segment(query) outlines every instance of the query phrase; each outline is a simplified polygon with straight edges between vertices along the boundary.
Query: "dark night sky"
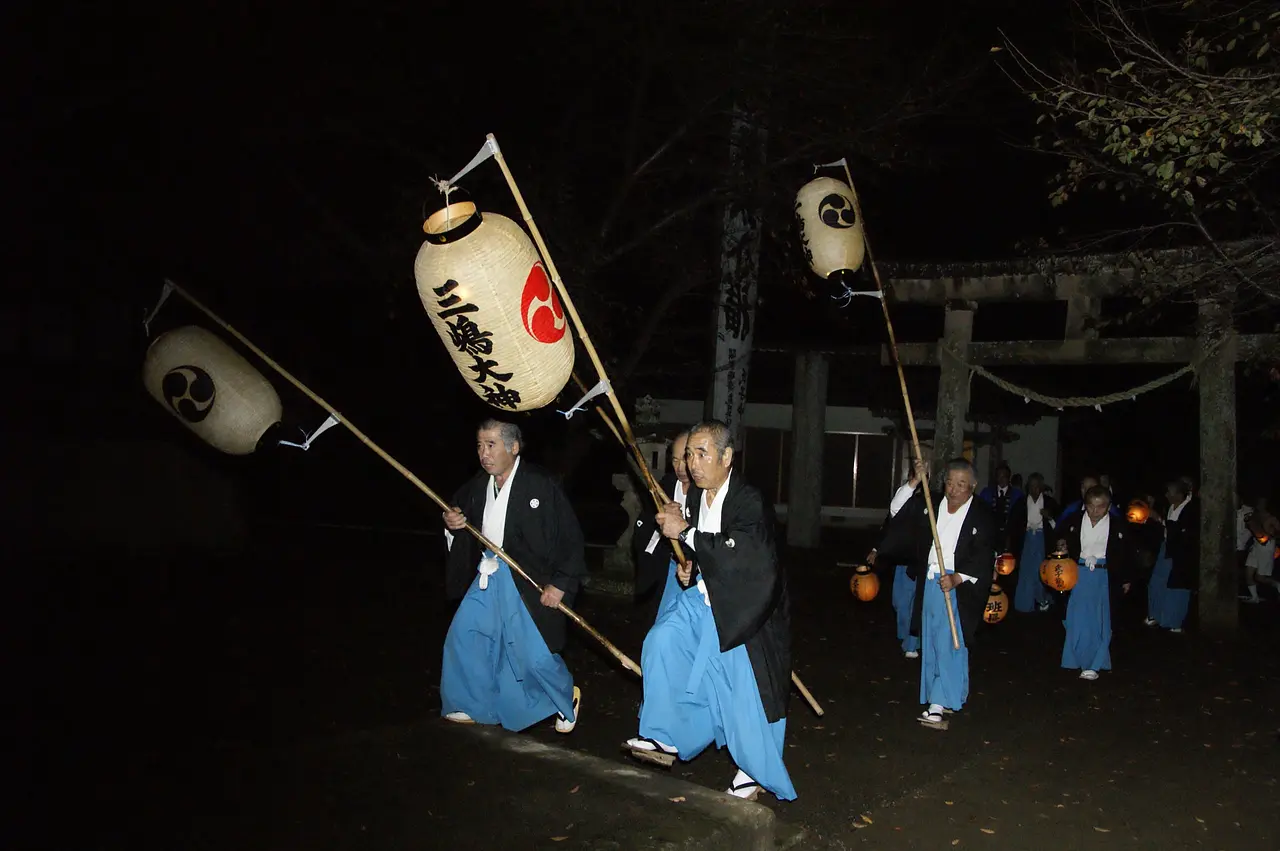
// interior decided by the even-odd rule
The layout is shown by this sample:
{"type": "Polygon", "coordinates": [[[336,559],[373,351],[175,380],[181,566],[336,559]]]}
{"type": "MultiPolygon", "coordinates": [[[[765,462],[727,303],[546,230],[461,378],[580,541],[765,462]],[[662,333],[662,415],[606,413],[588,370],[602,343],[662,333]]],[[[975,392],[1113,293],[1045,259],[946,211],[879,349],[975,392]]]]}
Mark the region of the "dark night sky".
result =
{"type": "MultiPolygon", "coordinates": [[[[167,274],[187,284],[339,406],[429,463],[433,444],[442,450],[457,428],[431,429],[437,443],[422,442],[420,421],[444,401],[466,428],[483,411],[459,393],[447,361],[416,302],[411,271],[423,208],[439,199],[427,178],[449,175],[469,159],[489,132],[496,133],[572,289],[577,260],[595,248],[587,231],[623,175],[629,139],[644,155],[691,115],[690,128],[619,218],[637,233],[709,182],[721,157],[725,95],[737,81],[773,81],[775,114],[785,116],[769,150],[772,159],[825,132],[829,141],[776,171],[777,184],[789,193],[810,177],[810,162],[851,156],[876,252],[883,259],[988,259],[1011,256],[1016,241],[1101,230],[1127,215],[1109,200],[1052,211],[1046,201],[1052,161],[1014,146],[1030,141],[1034,116],[988,54],[1000,25],[1029,49],[1050,53],[1070,48],[1062,26],[1065,3],[976,2],[939,4],[933,13],[886,2],[786,4],[770,56],[734,9],[779,6],[759,3],[624,4],[586,1],[512,6],[428,2],[351,4],[345,13],[304,4],[186,3],[159,7],[80,3],[7,9],[7,32],[22,36],[10,59],[22,84],[5,108],[16,151],[6,183],[17,206],[13,253],[27,303],[53,304],[99,352],[94,360],[112,400],[133,384],[144,341],[133,326],[167,274]],[[927,119],[858,137],[880,85],[924,74],[950,93],[927,119]],[[633,91],[647,79],[637,132],[631,131],[633,91]],[[695,101],[710,90],[721,97],[701,111],[695,101]]],[[[716,209],[713,204],[601,272],[630,299],[672,274],[714,275],[716,209]]],[[[796,338],[794,321],[816,317],[789,281],[773,280],[767,243],[761,337],[796,338]]],[[[511,206],[492,163],[467,182],[475,196],[511,206]]],[[[1194,446],[1195,396],[1185,391],[1166,400],[1194,446]]],[[[707,305],[694,299],[677,321],[705,329],[707,305]]],[[[788,242],[789,213],[777,206],[770,215],[788,242]]],[[[838,322],[823,326],[837,339],[854,333],[838,322]]],[[[928,339],[935,322],[904,323],[928,339]]],[[[133,407],[121,428],[138,427],[133,407]]]]}

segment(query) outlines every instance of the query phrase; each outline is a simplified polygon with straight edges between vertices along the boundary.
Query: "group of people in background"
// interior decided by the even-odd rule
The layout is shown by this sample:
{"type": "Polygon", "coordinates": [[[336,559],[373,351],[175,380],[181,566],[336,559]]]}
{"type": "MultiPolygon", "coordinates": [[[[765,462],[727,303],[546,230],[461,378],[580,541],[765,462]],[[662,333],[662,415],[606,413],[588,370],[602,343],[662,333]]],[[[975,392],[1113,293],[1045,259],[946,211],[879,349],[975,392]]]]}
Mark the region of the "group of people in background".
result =
{"type": "MultiPolygon", "coordinates": [[[[1145,493],[1124,511],[1117,505],[1108,477],[1087,475],[1079,482],[1079,499],[1061,508],[1038,472],[1027,476],[1025,490],[1007,465],[998,466],[994,482],[976,494],[993,528],[986,551],[992,556],[1002,551],[1013,555],[1016,565],[1011,576],[1001,577],[989,568],[990,581],[1007,583],[1015,613],[1040,614],[1060,619],[1065,629],[1060,665],[1091,681],[1110,668],[1111,603],[1146,584],[1146,625],[1181,634],[1200,575],[1200,505],[1190,478],[1180,477],[1167,482],[1162,503],[1145,493]],[[1040,567],[1047,557],[1067,559],[1078,567],[1074,587],[1061,593],[1050,588],[1041,580],[1040,567]]],[[[899,520],[903,513],[919,515],[923,477],[918,466],[892,499],[881,546],[867,557],[872,564],[892,554],[895,563],[892,598],[903,655],[914,660],[923,654],[926,682],[940,655],[961,659],[954,642],[931,641],[929,627],[920,620],[920,578],[934,579],[936,572],[919,568],[922,560],[903,549],[898,540],[908,524],[899,520]]],[[[1273,576],[1280,523],[1260,497],[1237,512],[1237,547],[1246,603],[1260,602],[1259,585],[1280,592],[1280,585],[1273,576]]],[[[929,703],[921,722],[944,729],[946,715],[961,709],[967,689],[967,673],[961,689],[930,690],[922,686],[921,702],[929,703]]],[[[937,528],[943,551],[956,546],[944,533],[948,505],[939,506],[937,528]]],[[[918,546],[934,546],[929,526],[913,523],[918,546]]],[[[975,565],[963,579],[976,592],[983,587],[975,565]]],[[[963,594],[953,600],[963,625],[968,607],[963,594]]],[[[950,479],[958,464],[952,461],[947,470],[946,496],[951,496],[950,479]]],[[[923,594],[925,602],[941,589],[956,586],[949,582],[923,594]]],[[[972,631],[965,625],[963,639],[971,641],[972,631]]]]}

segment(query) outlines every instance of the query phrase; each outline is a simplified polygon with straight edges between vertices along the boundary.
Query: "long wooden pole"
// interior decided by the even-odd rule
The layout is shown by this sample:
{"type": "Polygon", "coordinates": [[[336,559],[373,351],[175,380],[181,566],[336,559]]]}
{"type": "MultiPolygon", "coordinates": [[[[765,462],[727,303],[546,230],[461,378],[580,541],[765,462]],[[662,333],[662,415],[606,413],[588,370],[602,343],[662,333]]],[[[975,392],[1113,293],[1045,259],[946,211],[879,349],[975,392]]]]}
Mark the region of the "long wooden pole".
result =
{"type": "MultiPolygon", "coordinates": [[[[924,465],[908,389],[902,364],[898,355],[895,332],[887,304],[887,298],[874,257],[858,194],[846,159],[843,164],[852,194],[855,214],[862,225],[867,260],[870,264],[887,328],[890,346],[897,371],[916,462],[920,465],[922,478],[924,474],[924,465]]],[[[944,553],[937,527],[936,515],[932,501],[930,483],[925,479],[923,489],[929,523],[939,567],[939,585],[946,574],[944,553]]],[[[954,649],[960,650],[960,642],[950,593],[944,590],[943,594],[954,649]]]]}
{"type": "MultiPolygon", "coordinates": [[[[607,395],[616,418],[624,447],[631,451],[636,460],[656,505],[660,509],[665,506],[667,499],[651,472],[647,461],[639,449],[627,416],[608,378],[607,373],[590,337],[560,276],[543,238],[493,134],[488,134],[487,138],[497,162],[546,265],[549,275],[559,294],[564,307],[575,327],[600,380],[608,386],[607,395]]],[[[678,541],[672,541],[673,550],[682,568],[688,571],[688,561],[678,541]]]]}
{"type": "MultiPolygon", "coordinates": [[[[493,134],[489,134],[487,138],[515,200],[545,262],[550,276],[596,370],[599,379],[608,382],[607,374],[588,333],[558,272],[545,243],[493,134]]],[[[645,478],[656,505],[661,509],[667,499],[650,471],[647,461],[639,450],[632,430],[623,408],[610,384],[607,393],[622,433],[614,432],[632,452],[645,478]]],[[[824,711],[793,670],[791,680],[818,716],[824,715],[824,711]]],[[[688,571],[688,561],[678,541],[672,540],[671,544],[682,569],[688,571]]]]}
{"type": "MultiPolygon", "coordinates": [[[[214,312],[177,284],[166,280],[168,286],[230,334],[315,403],[327,411],[359,440],[418,488],[446,512],[452,507],[408,469],[369,438],[344,416],[214,312]]],[[[640,666],[632,660],[573,610],[561,603],[556,607],[596,640],[627,669],[642,675],[640,666]]],[[[504,561],[513,571],[541,591],[542,587],[534,580],[506,553],[472,524],[467,523],[465,527],[480,543],[504,561]]]]}

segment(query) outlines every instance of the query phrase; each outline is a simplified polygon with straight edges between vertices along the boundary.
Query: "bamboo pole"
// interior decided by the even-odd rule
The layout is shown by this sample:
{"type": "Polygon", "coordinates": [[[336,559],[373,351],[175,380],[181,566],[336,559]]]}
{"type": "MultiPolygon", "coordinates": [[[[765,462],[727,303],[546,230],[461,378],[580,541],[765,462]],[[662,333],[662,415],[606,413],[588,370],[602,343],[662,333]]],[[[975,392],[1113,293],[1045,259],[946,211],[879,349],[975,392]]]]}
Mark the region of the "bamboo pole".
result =
{"type": "MultiPolygon", "coordinates": [[[[887,298],[873,254],[858,194],[846,159],[843,164],[853,199],[855,215],[862,224],[867,261],[870,263],[884,317],[906,411],[906,415],[916,462],[920,465],[922,478],[924,465],[911,403],[903,369],[898,353],[894,329],[887,304],[887,298]]],[[[926,478],[923,490],[929,524],[939,565],[939,584],[946,575],[944,553],[937,527],[936,516],[929,483],[926,478]]],[[[960,644],[954,611],[950,593],[944,591],[943,595],[954,649],[959,650],[960,644]]]]}
{"type": "MultiPolygon", "coordinates": [[[[310,399],[340,422],[358,439],[408,480],[445,511],[449,511],[452,507],[402,464],[375,443],[338,411],[275,361],[243,335],[184,289],[171,281],[165,281],[168,286],[230,334],[310,399]]],[[[556,608],[568,617],[595,639],[626,668],[642,676],[641,667],[620,650],[578,614],[560,602],[556,608]]],[[[534,580],[506,553],[472,524],[467,523],[465,527],[481,544],[500,558],[517,574],[542,592],[542,587],[534,580]]]]}
{"type": "MultiPolygon", "coordinates": [[[[588,333],[556,268],[543,239],[493,134],[487,134],[494,155],[542,256],[552,281],[560,295],[566,311],[574,324],[600,379],[607,382],[607,374],[588,333]]],[[[639,451],[633,432],[624,410],[610,384],[607,393],[622,433],[614,432],[635,457],[657,506],[663,508],[667,499],[650,471],[647,461],[639,451]]],[[[824,716],[824,711],[793,671],[791,675],[792,681],[817,715],[824,716]]],[[[672,540],[671,545],[683,572],[687,576],[690,569],[688,561],[678,541],[672,540]]]]}
{"type": "MultiPolygon", "coordinates": [[[[593,403],[593,408],[609,430],[619,442],[625,445],[625,440],[622,436],[617,427],[609,416],[600,406],[593,403]]],[[[577,374],[575,370],[572,374],[572,379],[583,394],[587,393],[589,389],[577,374]]]]}
{"type": "MultiPolygon", "coordinates": [[[[608,385],[607,394],[621,432],[618,436],[625,447],[631,451],[636,460],[656,505],[660,509],[664,508],[667,500],[639,449],[627,416],[608,378],[603,364],[549,253],[547,246],[493,134],[488,134],[486,138],[498,164],[545,263],[550,277],[596,371],[599,379],[608,385]]],[[[672,547],[683,573],[687,574],[690,565],[678,541],[672,541],[672,547]]]]}

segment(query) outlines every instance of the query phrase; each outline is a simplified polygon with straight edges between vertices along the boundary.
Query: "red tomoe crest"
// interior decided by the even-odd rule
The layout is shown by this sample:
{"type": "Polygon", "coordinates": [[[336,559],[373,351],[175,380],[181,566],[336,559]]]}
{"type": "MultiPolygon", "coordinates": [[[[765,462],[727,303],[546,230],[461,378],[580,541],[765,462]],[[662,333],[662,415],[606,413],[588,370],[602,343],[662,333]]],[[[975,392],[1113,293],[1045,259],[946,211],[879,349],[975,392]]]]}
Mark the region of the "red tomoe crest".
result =
{"type": "Polygon", "coordinates": [[[567,325],[563,308],[542,264],[539,260],[532,266],[523,289],[521,301],[521,314],[525,329],[530,336],[542,343],[553,344],[563,338],[567,325]]]}

